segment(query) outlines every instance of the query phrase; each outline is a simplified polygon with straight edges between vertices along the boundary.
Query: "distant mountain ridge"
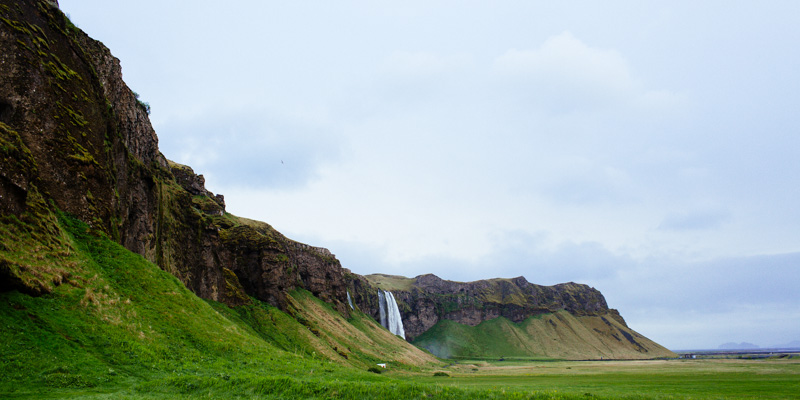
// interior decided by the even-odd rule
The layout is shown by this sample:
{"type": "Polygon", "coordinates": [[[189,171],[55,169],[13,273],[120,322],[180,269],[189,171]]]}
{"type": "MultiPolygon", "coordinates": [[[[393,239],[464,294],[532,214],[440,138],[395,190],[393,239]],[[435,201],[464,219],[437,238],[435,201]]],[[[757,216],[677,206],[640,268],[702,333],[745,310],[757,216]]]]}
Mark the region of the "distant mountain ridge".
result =
{"type": "Polygon", "coordinates": [[[785,344],[776,345],[775,347],[778,348],[795,348],[800,349],[800,340],[796,340],[785,344]]]}
{"type": "Polygon", "coordinates": [[[726,343],[722,344],[717,348],[721,349],[740,350],[757,349],[761,348],[758,345],[746,342],[737,343],[731,342],[726,343]]]}
{"type": "Polygon", "coordinates": [[[734,342],[729,342],[719,345],[717,349],[728,350],[745,350],[768,349],[800,349],[800,340],[796,340],[788,343],[772,345],[767,347],[763,347],[753,343],[745,342],[736,343],[734,342]]]}

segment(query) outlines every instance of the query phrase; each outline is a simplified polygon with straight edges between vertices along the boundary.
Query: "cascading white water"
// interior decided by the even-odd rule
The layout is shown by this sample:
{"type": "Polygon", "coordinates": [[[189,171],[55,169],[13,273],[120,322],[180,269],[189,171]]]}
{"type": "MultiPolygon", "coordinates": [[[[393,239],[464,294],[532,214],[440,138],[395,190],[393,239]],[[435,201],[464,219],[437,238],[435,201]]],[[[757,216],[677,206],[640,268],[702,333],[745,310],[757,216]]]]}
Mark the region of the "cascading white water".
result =
{"type": "Polygon", "coordinates": [[[404,328],[398,306],[392,293],[388,291],[379,290],[378,294],[379,302],[379,311],[381,324],[394,334],[405,338],[404,328]]]}
{"type": "Polygon", "coordinates": [[[350,295],[349,291],[347,291],[347,300],[349,305],[352,310],[354,310],[354,308],[351,296],[350,295]]]}
{"type": "Polygon", "coordinates": [[[399,310],[399,308],[392,293],[387,291],[388,296],[386,297],[387,303],[387,315],[388,329],[393,333],[400,336],[405,339],[405,334],[403,324],[399,310]]]}

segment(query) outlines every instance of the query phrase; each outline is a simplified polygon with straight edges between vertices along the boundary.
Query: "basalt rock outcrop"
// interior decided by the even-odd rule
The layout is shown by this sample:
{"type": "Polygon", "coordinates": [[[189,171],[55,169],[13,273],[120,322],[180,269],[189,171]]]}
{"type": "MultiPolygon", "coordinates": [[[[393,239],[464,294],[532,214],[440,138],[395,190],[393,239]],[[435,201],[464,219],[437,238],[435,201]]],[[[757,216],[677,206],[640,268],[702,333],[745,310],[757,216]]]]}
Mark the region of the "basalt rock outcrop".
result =
{"type": "Polygon", "coordinates": [[[413,278],[377,274],[352,279],[350,284],[356,302],[360,308],[373,316],[377,315],[376,302],[372,299],[379,288],[392,291],[399,305],[407,337],[412,340],[443,320],[449,320],[473,327],[487,320],[503,317],[515,322],[521,322],[530,317],[564,310],[575,316],[609,315],[624,324],[624,320],[616,310],[609,309],[603,295],[597,290],[586,285],[571,282],[550,286],[532,284],[524,278],[482,280],[464,283],[444,280],[432,274],[421,275],[413,278]]]}
{"type": "Polygon", "coordinates": [[[456,282],[445,280],[430,274],[410,278],[380,274],[361,276],[349,274],[348,279],[348,290],[361,310],[377,319],[377,291],[391,291],[397,301],[407,340],[441,357],[480,358],[506,357],[570,359],[646,359],[675,356],[675,354],[631,329],[617,311],[609,308],[602,294],[592,287],[571,282],[549,286],[534,285],[523,278],[482,280],[473,282],[456,282]]]}
{"type": "MultiPolygon", "coordinates": [[[[235,305],[249,302],[251,296],[282,308],[286,306],[286,292],[304,287],[347,315],[344,271],[330,251],[292,241],[264,223],[239,218],[225,212],[224,198],[206,190],[203,178],[188,167],[169,162],[158,149],[158,139],[148,119],[148,107],[123,81],[120,63],[104,45],[77,29],[59,9],[56,1],[0,0],[0,189],[0,216],[4,224],[15,224],[41,237],[59,235],[54,223],[44,224],[43,216],[63,211],[89,223],[95,229],[175,275],[198,296],[235,305]]],[[[8,278],[4,290],[16,289],[39,294],[53,287],[49,279],[12,256],[2,256],[3,272],[8,278]]]]}

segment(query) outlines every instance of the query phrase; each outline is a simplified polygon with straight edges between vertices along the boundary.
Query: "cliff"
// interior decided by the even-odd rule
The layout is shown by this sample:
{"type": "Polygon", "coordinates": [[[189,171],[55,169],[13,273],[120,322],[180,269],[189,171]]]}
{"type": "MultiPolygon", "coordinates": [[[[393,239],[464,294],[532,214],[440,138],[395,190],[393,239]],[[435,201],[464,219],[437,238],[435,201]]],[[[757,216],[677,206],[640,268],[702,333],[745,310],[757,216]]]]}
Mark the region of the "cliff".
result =
{"type": "MultiPolygon", "coordinates": [[[[285,309],[287,291],[305,288],[347,316],[345,285],[341,265],[329,251],[289,240],[267,224],[236,217],[225,212],[224,198],[205,190],[203,178],[188,167],[169,162],[158,149],[158,140],[148,118],[148,108],[123,81],[119,62],[104,45],[73,26],[53,1],[0,1],[0,66],[0,137],[3,163],[0,169],[0,212],[4,222],[41,237],[60,235],[51,217],[56,210],[67,212],[174,275],[198,296],[232,305],[248,304],[250,296],[285,309]]],[[[9,287],[32,293],[44,293],[54,288],[53,277],[28,267],[25,258],[4,254],[0,274],[8,277],[9,287]]]]}
{"type": "Polygon", "coordinates": [[[442,320],[450,320],[466,325],[475,326],[484,321],[503,317],[515,322],[521,322],[530,317],[563,310],[578,316],[611,314],[624,325],[624,321],[615,310],[609,309],[603,296],[598,290],[582,284],[570,283],[547,286],[532,284],[524,278],[481,280],[467,283],[444,280],[432,274],[427,274],[412,278],[380,274],[367,275],[363,280],[351,281],[356,301],[368,314],[377,315],[376,305],[368,300],[379,289],[391,291],[401,303],[400,308],[408,340],[412,340],[442,320]]]}
{"type": "Polygon", "coordinates": [[[523,277],[462,282],[447,281],[431,274],[408,278],[400,276],[375,274],[364,277],[348,275],[350,289],[360,309],[377,319],[378,315],[376,292],[380,290],[391,291],[397,300],[404,325],[407,340],[442,357],[500,357],[507,356],[581,359],[673,357],[673,353],[629,328],[617,310],[609,308],[603,295],[597,290],[586,285],[571,282],[549,286],[532,284],[523,277]]]}

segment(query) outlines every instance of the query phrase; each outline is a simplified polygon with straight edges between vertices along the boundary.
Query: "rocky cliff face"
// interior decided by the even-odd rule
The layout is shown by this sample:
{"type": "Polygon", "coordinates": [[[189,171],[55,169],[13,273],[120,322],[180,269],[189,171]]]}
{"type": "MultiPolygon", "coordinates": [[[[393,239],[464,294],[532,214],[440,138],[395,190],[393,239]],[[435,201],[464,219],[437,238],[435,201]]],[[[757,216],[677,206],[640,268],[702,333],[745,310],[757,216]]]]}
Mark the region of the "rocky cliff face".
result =
{"type": "MultiPolygon", "coordinates": [[[[150,123],[146,107],[123,81],[120,63],[107,48],[72,25],[53,1],[22,1],[0,0],[0,157],[0,217],[5,225],[22,224],[37,235],[55,235],[57,227],[36,222],[57,210],[72,214],[176,276],[189,288],[202,297],[234,305],[249,302],[249,295],[283,308],[287,291],[303,287],[347,314],[344,273],[338,261],[326,250],[304,245],[288,239],[264,223],[241,219],[226,213],[224,199],[205,190],[203,178],[188,167],[169,162],[158,150],[158,139],[150,123]]],[[[53,287],[12,256],[3,257],[3,274],[16,284],[7,287],[38,293],[53,287]]]]}
{"type": "Polygon", "coordinates": [[[444,280],[430,273],[412,279],[385,275],[374,275],[352,280],[350,286],[356,294],[355,302],[368,313],[377,316],[376,293],[378,289],[391,290],[398,301],[407,337],[412,340],[443,320],[449,320],[474,327],[484,321],[504,317],[514,322],[521,322],[530,317],[564,310],[575,316],[596,316],[609,314],[623,324],[623,320],[615,310],[609,309],[603,296],[598,290],[582,284],[567,283],[550,286],[543,286],[530,283],[524,278],[482,280],[464,283],[444,280]]]}

